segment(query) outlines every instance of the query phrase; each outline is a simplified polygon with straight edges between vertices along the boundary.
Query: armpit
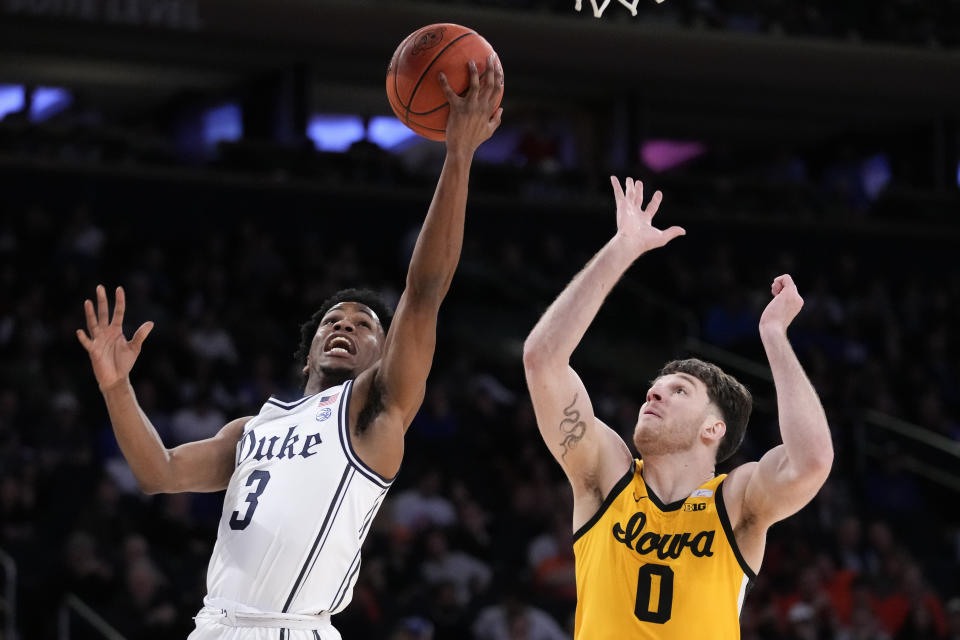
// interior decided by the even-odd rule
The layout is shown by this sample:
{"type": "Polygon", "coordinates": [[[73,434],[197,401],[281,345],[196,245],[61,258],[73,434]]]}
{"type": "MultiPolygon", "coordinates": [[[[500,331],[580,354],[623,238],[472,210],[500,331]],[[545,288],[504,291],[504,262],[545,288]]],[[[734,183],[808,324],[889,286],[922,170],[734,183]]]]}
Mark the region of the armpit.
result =
{"type": "Polygon", "coordinates": [[[380,414],[384,411],[385,407],[383,400],[384,396],[384,391],[382,383],[377,376],[374,376],[369,387],[365,402],[359,413],[354,430],[357,435],[363,434],[366,430],[380,414]]]}

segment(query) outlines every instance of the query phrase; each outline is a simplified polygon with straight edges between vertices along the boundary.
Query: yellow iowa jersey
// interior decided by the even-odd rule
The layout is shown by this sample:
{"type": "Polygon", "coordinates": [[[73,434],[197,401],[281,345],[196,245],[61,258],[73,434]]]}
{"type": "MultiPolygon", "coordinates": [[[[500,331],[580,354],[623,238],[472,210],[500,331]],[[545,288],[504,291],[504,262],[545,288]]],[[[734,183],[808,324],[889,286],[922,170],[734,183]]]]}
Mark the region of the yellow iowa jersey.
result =
{"type": "Polygon", "coordinates": [[[608,495],[595,515],[574,534],[578,602],[575,620],[575,640],[677,639],[682,640],[739,639],[739,615],[748,582],[756,577],[739,553],[720,491],[725,475],[714,477],[683,500],[665,505],[647,488],[642,477],[642,461],[638,460],[608,495]]]}

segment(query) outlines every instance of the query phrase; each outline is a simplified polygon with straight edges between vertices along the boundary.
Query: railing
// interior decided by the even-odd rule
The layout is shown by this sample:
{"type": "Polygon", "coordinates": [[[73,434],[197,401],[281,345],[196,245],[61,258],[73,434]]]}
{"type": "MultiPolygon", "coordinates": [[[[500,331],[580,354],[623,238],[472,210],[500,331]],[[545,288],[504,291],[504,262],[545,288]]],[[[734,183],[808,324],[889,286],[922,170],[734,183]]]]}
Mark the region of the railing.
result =
{"type": "Polygon", "coordinates": [[[94,610],[73,594],[67,594],[62,603],[58,615],[58,640],[70,640],[70,618],[71,610],[78,616],[84,620],[97,631],[107,640],[126,640],[124,636],[119,633],[94,610]]]}
{"type": "Polygon", "coordinates": [[[18,640],[16,623],[17,605],[16,591],[17,587],[17,566],[13,558],[0,548],[0,563],[4,570],[4,591],[3,596],[0,600],[0,610],[5,614],[4,637],[10,640],[18,640]]]}
{"type": "MultiPolygon", "coordinates": [[[[949,470],[960,467],[960,443],[938,434],[932,430],[872,409],[864,409],[859,414],[862,423],[873,429],[878,429],[897,436],[920,448],[924,453],[915,456],[901,451],[897,451],[897,461],[900,467],[946,488],[960,493],[960,476],[949,470]],[[950,460],[939,464],[932,459],[937,455],[950,460]]],[[[773,378],[769,367],[719,347],[705,343],[695,338],[689,338],[685,344],[687,350],[727,368],[764,380],[772,382],[773,378]]],[[[881,444],[871,441],[864,432],[857,439],[861,452],[872,457],[882,459],[889,456],[889,451],[881,444]]]]}
{"type": "MultiPolygon", "coordinates": [[[[927,479],[955,491],[960,492],[960,475],[952,473],[946,469],[960,467],[960,443],[925,428],[875,410],[865,410],[862,415],[866,423],[914,442],[936,450],[950,458],[951,462],[940,466],[933,463],[930,456],[915,457],[898,451],[898,463],[901,467],[927,479]]],[[[884,458],[890,454],[885,448],[872,442],[864,442],[863,447],[867,454],[877,458],[884,458]]]]}

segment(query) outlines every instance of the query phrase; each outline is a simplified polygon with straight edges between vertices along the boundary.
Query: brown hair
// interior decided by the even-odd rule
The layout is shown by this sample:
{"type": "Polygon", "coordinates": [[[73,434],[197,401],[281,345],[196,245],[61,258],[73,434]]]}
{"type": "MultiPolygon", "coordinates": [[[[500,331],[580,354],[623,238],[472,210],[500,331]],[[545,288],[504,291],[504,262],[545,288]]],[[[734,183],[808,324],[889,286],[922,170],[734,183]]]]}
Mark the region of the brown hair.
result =
{"type": "Polygon", "coordinates": [[[684,373],[692,376],[703,382],[707,389],[709,400],[720,409],[721,416],[726,425],[726,432],[719,444],[716,455],[716,462],[722,462],[735,453],[743,441],[748,420],[752,410],[752,396],[743,384],[714,364],[693,358],[681,360],[676,360],[666,363],[659,372],[658,377],[676,373],[684,373]]]}

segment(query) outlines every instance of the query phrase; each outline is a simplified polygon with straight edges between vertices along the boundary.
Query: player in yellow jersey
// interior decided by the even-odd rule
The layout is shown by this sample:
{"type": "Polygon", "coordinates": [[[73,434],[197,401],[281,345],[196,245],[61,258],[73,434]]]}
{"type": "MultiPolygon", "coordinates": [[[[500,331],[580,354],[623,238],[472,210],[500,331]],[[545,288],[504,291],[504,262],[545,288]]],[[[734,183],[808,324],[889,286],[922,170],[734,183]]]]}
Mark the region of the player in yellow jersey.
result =
{"type": "Polygon", "coordinates": [[[625,193],[614,177],[618,232],[571,282],[535,326],[524,345],[524,367],[541,434],[570,481],[574,492],[573,524],[578,602],[575,623],[575,640],[650,639],[706,640],[739,638],[739,614],[748,582],[760,570],[768,527],[805,506],[824,484],[834,459],[831,438],[823,408],[788,341],[785,331],[804,303],[789,274],[774,279],[771,298],[760,319],[759,332],[774,377],[783,444],[726,475],[715,475],[715,464],[730,456],[740,445],[753,402],[742,384],[713,364],[692,359],[667,363],[649,389],[634,431],[634,443],[643,460],[634,460],[623,440],[595,416],[589,395],[568,361],[614,284],[639,256],[686,233],[680,226],[660,231],[651,224],[662,198],[658,190],[644,210],[642,184],[627,178],[625,193]]]}

